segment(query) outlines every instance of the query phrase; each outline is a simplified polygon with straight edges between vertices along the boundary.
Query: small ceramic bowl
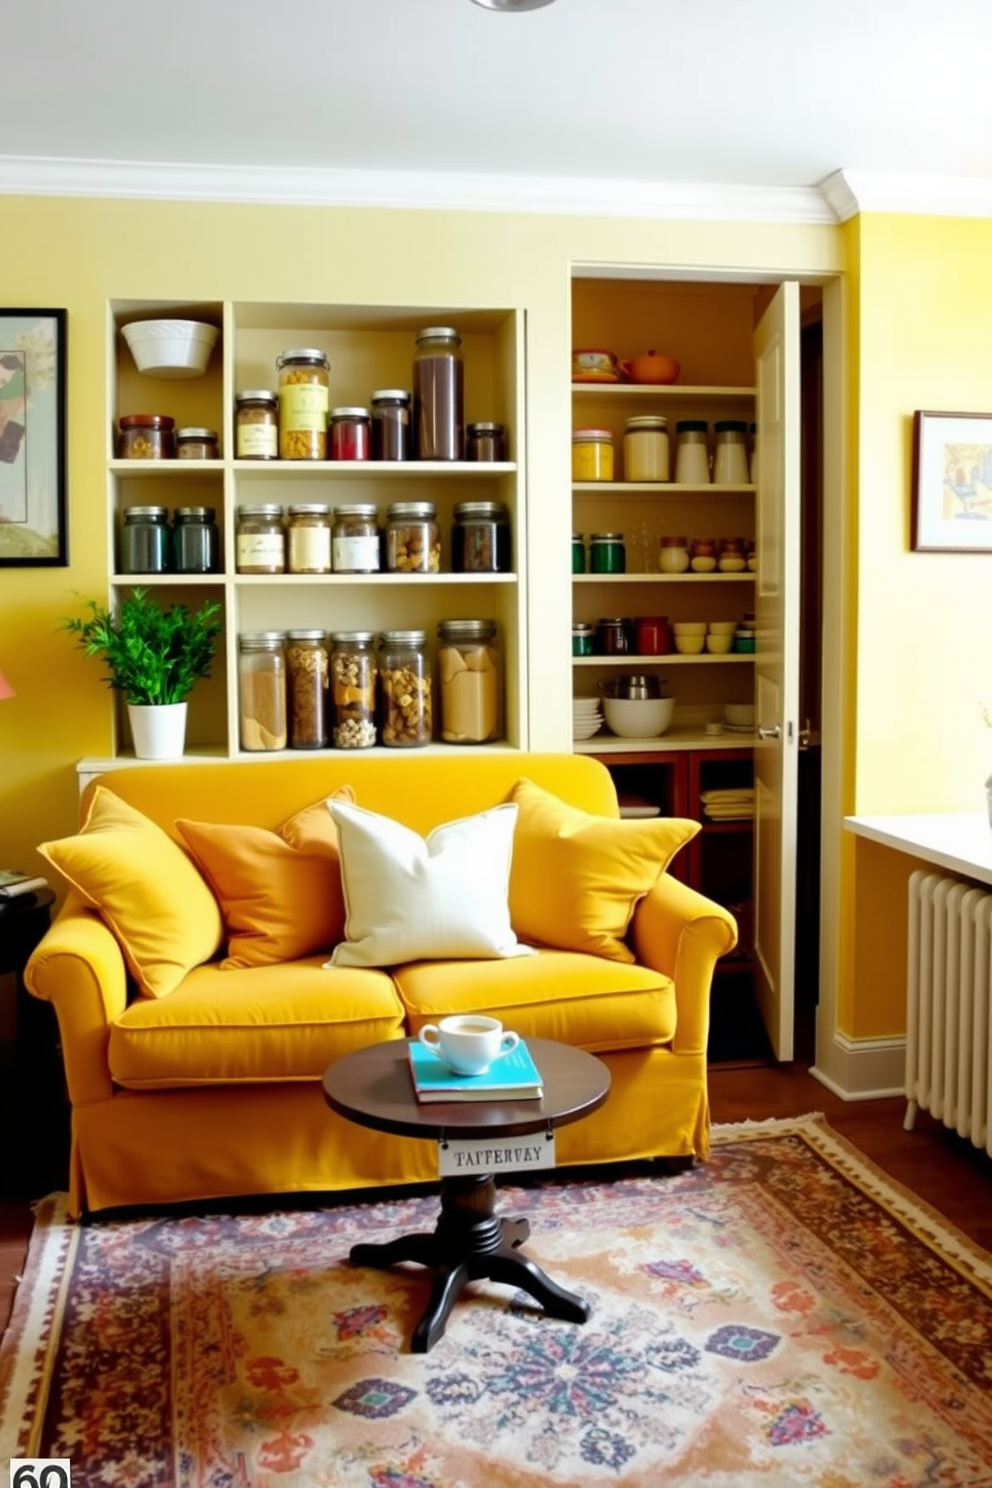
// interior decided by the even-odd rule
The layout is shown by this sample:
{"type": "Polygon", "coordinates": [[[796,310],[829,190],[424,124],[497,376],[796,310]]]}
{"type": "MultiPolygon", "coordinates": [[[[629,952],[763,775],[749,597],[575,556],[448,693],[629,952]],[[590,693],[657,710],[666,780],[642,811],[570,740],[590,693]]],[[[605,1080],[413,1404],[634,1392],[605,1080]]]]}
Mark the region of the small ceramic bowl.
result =
{"type": "MultiPolygon", "coordinates": [[[[672,629],[675,635],[706,635],[708,621],[677,621],[672,623],[672,629]]],[[[736,629],[736,625],[732,628],[736,629]]]]}
{"type": "Polygon", "coordinates": [[[733,620],[729,621],[709,621],[708,630],[710,634],[719,635],[728,635],[733,636],[737,628],[738,622],[733,620]]]}
{"type": "Polygon", "coordinates": [[[709,632],[706,637],[706,651],[715,654],[725,654],[731,651],[734,641],[734,634],[724,634],[709,632]]]}
{"type": "Polygon", "coordinates": [[[703,652],[706,640],[705,634],[676,634],[675,639],[676,650],[681,654],[688,655],[697,655],[703,652]]]}

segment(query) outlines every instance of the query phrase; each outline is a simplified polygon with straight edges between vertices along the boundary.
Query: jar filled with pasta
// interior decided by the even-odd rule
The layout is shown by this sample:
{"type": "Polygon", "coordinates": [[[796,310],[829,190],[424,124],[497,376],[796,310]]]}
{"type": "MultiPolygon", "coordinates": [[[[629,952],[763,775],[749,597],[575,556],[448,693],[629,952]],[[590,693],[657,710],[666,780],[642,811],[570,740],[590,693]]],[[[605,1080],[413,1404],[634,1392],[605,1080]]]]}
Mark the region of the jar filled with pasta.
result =
{"type": "Polygon", "coordinates": [[[301,348],[284,351],[277,360],[279,376],[279,453],[283,460],[325,460],[327,456],[327,434],[329,407],[329,362],[323,350],[313,348],[301,348]]]}

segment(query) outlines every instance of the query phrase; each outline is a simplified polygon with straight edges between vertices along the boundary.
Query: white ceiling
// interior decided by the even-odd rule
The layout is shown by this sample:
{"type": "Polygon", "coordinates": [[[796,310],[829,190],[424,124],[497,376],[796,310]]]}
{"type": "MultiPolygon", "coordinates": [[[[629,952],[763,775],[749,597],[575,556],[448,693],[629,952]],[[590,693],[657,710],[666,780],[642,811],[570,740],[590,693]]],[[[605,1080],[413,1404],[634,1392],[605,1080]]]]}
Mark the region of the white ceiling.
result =
{"type": "MultiPolygon", "coordinates": [[[[651,204],[664,187],[811,188],[838,171],[992,180],[992,0],[564,0],[527,14],[492,13],[466,0],[176,0],[161,8],[122,0],[24,0],[4,6],[0,34],[3,65],[0,189],[48,189],[62,181],[85,181],[92,162],[157,163],[158,167],[236,167],[248,196],[253,172],[270,182],[321,172],[325,190],[363,187],[372,199],[396,196],[397,178],[416,172],[425,201],[458,189],[518,186],[535,206],[570,194],[620,202],[651,204]]],[[[117,174],[140,190],[140,171],[117,174]]]]}

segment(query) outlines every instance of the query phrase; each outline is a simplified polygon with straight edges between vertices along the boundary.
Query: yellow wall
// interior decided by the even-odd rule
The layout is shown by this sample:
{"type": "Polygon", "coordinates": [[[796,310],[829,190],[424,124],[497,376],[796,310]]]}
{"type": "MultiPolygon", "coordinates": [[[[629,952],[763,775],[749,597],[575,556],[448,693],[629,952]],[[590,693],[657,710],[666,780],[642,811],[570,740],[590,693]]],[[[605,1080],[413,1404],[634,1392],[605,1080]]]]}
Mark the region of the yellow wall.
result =
{"type": "MultiPolygon", "coordinates": [[[[913,553],[910,548],[913,410],[992,412],[992,221],[865,214],[846,228],[851,366],[858,373],[849,432],[853,529],[848,552],[858,578],[847,607],[852,626],[851,706],[847,734],[852,767],[844,809],[861,814],[985,810],[984,781],[992,769],[992,733],[982,720],[979,704],[992,701],[992,665],[987,641],[992,632],[992,555],[913,553]]],[[[839,980],[838,1028],[855,1039],[885,1038],[905,1031],[905,885],[913,860],[860,842],[846,844],[842,904],[854,910],[844,921],[848,974],[839,980]]]]}
{"type": "MultiPolygon", "coordinates": [[[[0,577],[0,664],[18,693],[0,709],[0,860],[40,870],[34,844],[72,830],[76,821],[76,761],[109,752],[111,741],[111,695],[97,682],[98,666],[82,658],[57,626],[59,616],[78,611],[74,595],[106,595],[107,302],[113,299],[197,301],[229,299],[440,306],[521,306],[527,314],[529,537],[531,554],[567,553],[570,528],[569,429],[570,276],[573,262],[667,271],[683,267],[822,279],[842,269],[838,232],[828,227],[582,219],[481,213],[462,214],[24,197],[0,199],[5,305],[68,308],[69,568],[2,570],[0,577]]],[[[532,746],[569,748],[571,675],[559,660],[567,654],[571,595],[567,565],[547,562],[531,595],[533,636],[530,661],[532,746]]]]}

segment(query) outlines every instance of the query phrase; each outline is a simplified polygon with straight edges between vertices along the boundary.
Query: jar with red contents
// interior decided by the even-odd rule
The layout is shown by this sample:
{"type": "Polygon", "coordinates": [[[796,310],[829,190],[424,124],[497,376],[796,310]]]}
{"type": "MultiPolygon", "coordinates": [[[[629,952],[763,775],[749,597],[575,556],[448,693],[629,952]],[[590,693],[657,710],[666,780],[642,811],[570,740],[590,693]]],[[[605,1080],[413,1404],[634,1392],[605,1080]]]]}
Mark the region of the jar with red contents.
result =
{"type": "Polygon", "coordinates": [[[331,460],[368,460],[370,456],[371,430],[371,417],[368,409],[363,407],[339,407],[331,410],[329,429],[330,455],[331,460]]]}
{"type": "Polygon", "coordinates": [[[640,616],[634,620],[634,649],[638,655],[654,655],[667,654],[670,649],[670,634],[667,616],[640,616]]]}

